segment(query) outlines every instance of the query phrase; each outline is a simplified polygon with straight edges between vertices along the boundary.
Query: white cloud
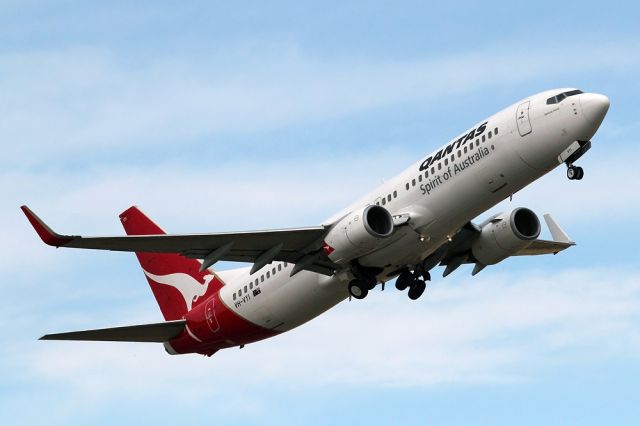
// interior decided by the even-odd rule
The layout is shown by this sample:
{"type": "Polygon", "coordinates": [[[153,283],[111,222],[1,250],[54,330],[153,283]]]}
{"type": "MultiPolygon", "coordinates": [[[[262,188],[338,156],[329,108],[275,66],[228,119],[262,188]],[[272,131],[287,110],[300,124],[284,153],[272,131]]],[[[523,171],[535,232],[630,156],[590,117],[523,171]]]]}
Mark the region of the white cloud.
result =
{"type": "Polygon", "coordinates": [[[89,48],[1,55],[0,62],[3,77],[0,81],[0,137],[10,145],[3,151],[5,161],[18,161],[22,164],[41,164],[44,158],[53,159],[63,155],[118,149],[133,143],[137,145],[175,143],[188,144],[195,139],[206,137],[216,143],[213,136],[222,132],[244,132],[296,123],[329,119],[360,111],[416,100],[434,102],[444,96],[501,85],[505,86],[547,76],[571,73],[578,67],[584,72],[613,66],[622,67],[636,60],[624,45],[586,45],[522,52],[519,47],[502,46],[454,56],[392,63],[364,59],[316,58],[282,46],[267,54],[255,55],[254,62],[243,60],[238,69],[228,66],[224,56],[201,59],[199,63],[181,62],[173,57],[166,57],[135,67],[108,51],[89,48]]]}
{"type": "MultiPolygon", "coordinates": [[[[204,398],[233,399],[237,388],[250,393],[257,388],[314,387],[327,385],[420,386],[483,382],[498,383],[526,380],[552,366],[577,363],[591,365],[623,357],[635,359],[640,357],[640,277],[635,270],[582,269],[550,273],[488,274],[470,281],[461,276],[435,285],[421,301],[411,302],[393,289],[373,293],[364,301],[346,302],[306,325],[276,338],[248,346],[241,351],[234,349],[221,351],[209,359],[198,356],[172,357],[164,354],[161,345],[38,342],[14,361],[29,379],[64,387],[74,397],[94,403],[120,399],[144,400],[181,391],[177,398],[193,401],[204,398]]],[[[121,317],[136,317],[140,312],[132,312],[121,317]]]]}

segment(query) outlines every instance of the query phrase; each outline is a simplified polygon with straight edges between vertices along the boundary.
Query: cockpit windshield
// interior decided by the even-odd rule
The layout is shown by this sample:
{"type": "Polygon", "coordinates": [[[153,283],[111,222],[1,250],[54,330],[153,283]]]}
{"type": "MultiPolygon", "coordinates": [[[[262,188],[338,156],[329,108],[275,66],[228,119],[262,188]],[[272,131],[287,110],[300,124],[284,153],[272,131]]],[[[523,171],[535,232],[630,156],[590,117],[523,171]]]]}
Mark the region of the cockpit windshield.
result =
{"type": "Polygon", "coordinates": [[[552,97],[547,99],[546,104],[554,104],[559,103],[567,97],[573,96],[576,95],[584,93],[580,90],[572,90],[570,91],[564,92],[552,97]]]}

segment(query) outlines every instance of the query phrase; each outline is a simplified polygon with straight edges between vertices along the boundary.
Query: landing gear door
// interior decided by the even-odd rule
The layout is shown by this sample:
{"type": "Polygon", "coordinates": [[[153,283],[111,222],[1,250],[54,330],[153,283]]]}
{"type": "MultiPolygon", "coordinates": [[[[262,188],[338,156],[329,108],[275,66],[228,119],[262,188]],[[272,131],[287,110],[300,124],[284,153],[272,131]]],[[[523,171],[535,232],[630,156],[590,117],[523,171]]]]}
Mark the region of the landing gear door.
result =
{"type": "Polygon", "coordinates": [[[519,105],[517,109],[517,113],[516,117],[517,125],[520,136],[524,136],[532,132],[531,124],[529,117],[529,111],[530,101],[526,101],[519,105]]]}

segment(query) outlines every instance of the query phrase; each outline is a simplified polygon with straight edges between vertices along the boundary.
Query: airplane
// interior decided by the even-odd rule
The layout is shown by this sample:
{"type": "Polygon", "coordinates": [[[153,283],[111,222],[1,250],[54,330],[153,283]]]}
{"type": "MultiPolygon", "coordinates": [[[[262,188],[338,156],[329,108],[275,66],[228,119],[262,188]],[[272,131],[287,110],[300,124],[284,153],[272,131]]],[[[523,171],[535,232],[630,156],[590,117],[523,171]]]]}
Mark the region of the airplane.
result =
{"type": "Polygon", "coordinates": [[[591,141],[611,105],[607,96],[563,87],[530,96],[481,121],[318,226],[245,232],[194,234],[168,234],[134,205],[119,215],[127,236],[89,237],[57,234],[26,206],[21,209],[44,243],[57,247],[135,252],[165,320],[157,323],[43,335],[42,340],[161,342],[169,354],[196,353],[209,356],[224,348],[239,347],[286,332],[318,316],[347,298],[362,299],[375,287],[396,278],[395,287],[416,301],[424,292],[433,268],[443,265],[445,278],[463,264],[473,264],[473,275],[512,256],[556,254],[575,244],[549,214],[543,216],[553,240],[540,239],[541,224],[537,214],[522,206],[491,216],[479,224],[472,220],[563,163],[569,180],[581,180],[585,171],[574,163],[591,148],[591,141]],[[253,266],[215,272],[212,268],[217,261],[246,262],[253,266]]]}

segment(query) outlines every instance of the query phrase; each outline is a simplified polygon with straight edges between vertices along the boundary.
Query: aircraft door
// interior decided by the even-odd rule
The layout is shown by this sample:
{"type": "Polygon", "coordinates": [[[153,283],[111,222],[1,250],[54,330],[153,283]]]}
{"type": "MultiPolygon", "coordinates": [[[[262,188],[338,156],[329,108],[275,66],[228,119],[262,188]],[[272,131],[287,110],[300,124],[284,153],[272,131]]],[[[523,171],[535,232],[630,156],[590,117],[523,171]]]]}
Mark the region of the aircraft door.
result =
{"type": "Polygon", "coordinates": [[[517,125],[520,136],[524,136],[532,132],[532,129],[529,117],[529,113],[530,101],[526,101],[519,105],[517,109],[516,117],[517,125]]]}

